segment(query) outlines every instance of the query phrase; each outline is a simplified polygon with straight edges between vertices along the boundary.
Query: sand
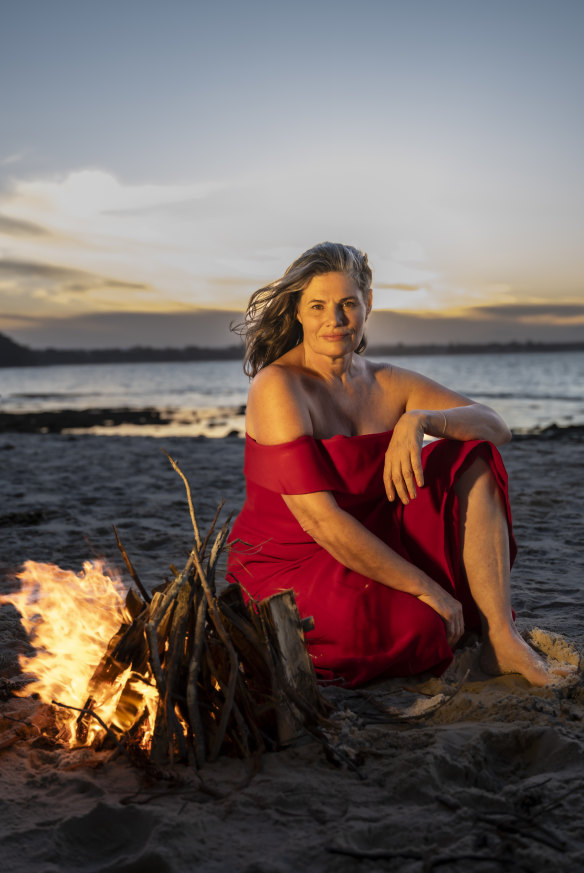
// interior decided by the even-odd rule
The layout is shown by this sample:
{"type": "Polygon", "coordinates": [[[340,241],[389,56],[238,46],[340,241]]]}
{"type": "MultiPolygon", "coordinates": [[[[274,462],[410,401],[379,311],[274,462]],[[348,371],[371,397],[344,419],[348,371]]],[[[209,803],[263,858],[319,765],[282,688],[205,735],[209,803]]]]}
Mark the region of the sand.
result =
{"type": "MultiPolygon", "coordinates": [[[[260,772],[249,781],[244,762],[223,758],[198,774],[182,765],[166,769],[166,779],[151,781],[123,758],[85,750],[68,750],[39,738],[37,729],[0,718],[0,741],[18,727],[23,738],[0,752],[0,869],[5,873],[106,873],[177,873],[181,871],[244,871],[248,873],[287,873],[306,871],[531,871],[584,869],[584,687],[579,677],[544,689],[534,689],[518,676],[487,678],[478,669],[476,644],[461,651],[444,677],[374,683],[366,689],[371,698],[339,688],[325,691],[337,707],[337,733],[359,766],[355,770],[333,765],[315,740],[305,737],[283,751],[263,755],[260,772]],[[379,705],[398,711],[394,719],[379,712],[379,705]],[[406,713],[418,713],[417,721],[402,722],[406,713]]],[[[0,433],[2,504],[0,508],[0,592],[15,588],[13,573],[24,560],[50,562],[79,571],[83,560],[100,556],[121,567],[111,527],[114,522],[145,583],[153,586],[165,576],[169,563],[180,564],[188,553],[191,536],[183,486],[159,448],[164,447],[181,465],[194,487],[199,516],[205,527],[223,497],[230,512],[243,504],[242,441],[234,436],[223,439],[21,433],[0,433]]],[[[581,429],[517,439],[502,450],[509,472],[519,556],[512,576],[518,624],[543,650],[576,663],[584,645],[583,578],[584,443],[581,429]]],[[[15,676],[17,651],[26,647],[12,608],[0,608],[0,678],[15,676]]],[[[0,702],[0,713],[39,723],[47,714],[36,702],[11,698],[0,702]]]]}

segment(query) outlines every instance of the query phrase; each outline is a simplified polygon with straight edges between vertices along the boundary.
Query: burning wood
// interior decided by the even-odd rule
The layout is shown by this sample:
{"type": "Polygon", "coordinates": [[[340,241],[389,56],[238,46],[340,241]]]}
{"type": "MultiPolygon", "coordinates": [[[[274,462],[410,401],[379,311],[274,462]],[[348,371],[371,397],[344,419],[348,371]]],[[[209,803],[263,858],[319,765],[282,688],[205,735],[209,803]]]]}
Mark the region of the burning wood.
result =
{"type": "Polygon", "coordinates": [[[87,563],[81,576],[44,565],[27,564],[21,576],[23,591],[7,597],[22,613],[24,626],[41,652],[20,665],[36,674],[35,682],[19,694],[38,693],[45,702],[57,703],[62,737],[74,745],[102,745],[112,741],[146,751],[153,763],[187,761],[199,767],[225,753],[249,757],[290,742],[304,726],[317,733],[331,709],[318,690],[312,663],[305,647],[303,626],[291,591],[282,592],[259,603],[246,599],[236,584],[217,594],[215,584],[217,565],[229,533],[229,521],[216,533],[218,512],[205,538],[201,539],[188,482],[172,458],[168,458],[185,483],[195,542],[184,568],[150,595],[143,587],[116,533],[118,545],[139,594],[131,588],[123,602],[120,581],[87,563]],[[55,649],[65,646],[61,661],[70,669],[67,682],[57,674],[55,649]],[[52,587],[60,609],[46,608],[47,589],[52,587]],[[50,587],[45,578],[56,571],[57,578],[50,587]],[[69,592],[73,599],[63,608],[62,599],[69,592]],[[93,627],[96,611],[100,614],[99,630],[93,627]],[[81,624],[84,634],[74,640],[81,624]]]}

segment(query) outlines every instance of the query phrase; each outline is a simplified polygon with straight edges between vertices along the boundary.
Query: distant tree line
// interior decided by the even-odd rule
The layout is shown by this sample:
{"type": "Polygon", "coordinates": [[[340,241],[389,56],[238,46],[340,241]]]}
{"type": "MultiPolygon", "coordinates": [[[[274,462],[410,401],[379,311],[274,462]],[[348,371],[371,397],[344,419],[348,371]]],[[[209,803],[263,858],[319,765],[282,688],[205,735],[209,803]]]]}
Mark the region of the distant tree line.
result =
{"type": "Polygon", "coordinates": [[[35,350],[15,342],[5,335],[0,334],[0,367],[64,365],[62,364],[92,364],[203,361],[241,359],[243,355],[242,347],[238,345],[220,348],[209,348],[193,346],[182,348],[157,348],[137,346],[127,349],[53,349],[35,350]]]}
{"type": "Polygon", "coordinates": [[[507,342],[468,343],[427,344],[407,345],[400,343],[393,345],[371,345],[367,347],[367,356],[396,356],[482,354],[578,351],[584,351],[584,341],[578,342],[563,342],[509,341],[507,342]]]}
{"type": "MultiPolygon", "coordinates": [[[[5,335],[0,334],[0,367],[41,366],[72,364],[136,363],[155,362],[188,362],[242,359],[243,349],[241,345],[216,348],[192,346],[181,348],[157,348],[137,346],[127,349],[79,349],[75,350],[53,349],[35,350],[14,341],[5,335]]],[[[560,343],[527,342],[516,342],[477,344],[465,344],[459,343],[407,345],[401,344],[368,346],[367,353],[372,356],[405,356],[434,354],[439,355],[501,353],[584,351],[584,342],[560,343]]]]}

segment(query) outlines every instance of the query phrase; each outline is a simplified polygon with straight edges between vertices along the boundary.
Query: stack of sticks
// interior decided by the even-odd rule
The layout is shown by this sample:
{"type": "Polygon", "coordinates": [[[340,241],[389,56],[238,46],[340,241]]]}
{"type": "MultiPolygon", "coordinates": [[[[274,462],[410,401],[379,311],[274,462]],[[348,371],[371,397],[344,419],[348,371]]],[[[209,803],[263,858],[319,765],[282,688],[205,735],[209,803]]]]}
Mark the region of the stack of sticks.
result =
{"type": "Polygon", "coordinates": [[[220,506],[204,540],[200,535],[188,481],[174,460],[167,456],[185,484],[195,542],[182,572],[172,568],[173,578],[150,594],[143,586],[116,532],[119,548],[140,595],[131,588],[126,600],[128,619],[112,639],[90,682],[88,699],[77,721],[77,739],[83,743],[91,717],[99,717],[99,690],[130,668],[130,678],[126,681],[113,722],[107,728],[126,744],[140,744],[149,715],[145,705],[147,685],[155,683],[158,697],[149,755],[151,763],[186,761],[197,767],[215,760],[222,752],[249,758],[289,743],[304,728],[321,735],[331,708],[319,691],[313,667],[304,643],[304,630],[309,629],[311,619],[301,622],[292,591],[282,592],[262,601],[246,600],[239,586],[234,583],[217,595],[215,583],[218,560],[225,548],[229,530],[229,520],[216,532],[220,506]]]}

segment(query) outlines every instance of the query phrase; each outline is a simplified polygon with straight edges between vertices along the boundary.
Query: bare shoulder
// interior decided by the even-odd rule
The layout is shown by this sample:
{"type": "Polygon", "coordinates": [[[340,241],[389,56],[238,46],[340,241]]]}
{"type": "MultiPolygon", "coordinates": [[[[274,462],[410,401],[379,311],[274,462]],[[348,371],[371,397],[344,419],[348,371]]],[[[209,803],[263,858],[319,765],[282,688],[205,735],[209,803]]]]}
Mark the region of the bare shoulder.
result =
{"type": "Polygon", "coordinates": [[[472,402],[465,396],[416,371],[401,367],[390,365],[391,373],[384,378],[390,379],[391,390],[403,398],[405,409],[424,408],[442,408],[466,405],[472,402]]]}
{"type": "Polygon", "coordinates": [[[378,381],[394,389],[399,386],[405,386],[416,381],[418,377],[422,378],[417,372],[389,363],[377,364],[376,377],[378,381]]]}
{"type": "Polygon", "coordinates": [[[270,401],[278,405],[286,403],[289,398],[297,395],[300,390],[300,376],[294,367],[277,361],[261,369],[251,382],[248,399],[248,403],[263,402],[270,401]]]}
{"type": "Polygon", "coordinates": [[[312,433],[312,424],[301,383],[301,377],[294,367],[278,362],[274,362],[263,369],[255,376],[250,387],[246,415],[246,428],[251,437],[264,444],[275,444],[292,440],[304,435],[312,433]]]}
{"type": "Polygon", "coordinates": [[[263,368],[255,375],[251,383],[250,390],[257,392],[260,391],[272,390],[280,386],[285,386],[293,383],[294,377],[290,367],[283,365],[278,362],[274,362],[263,368]]]}

